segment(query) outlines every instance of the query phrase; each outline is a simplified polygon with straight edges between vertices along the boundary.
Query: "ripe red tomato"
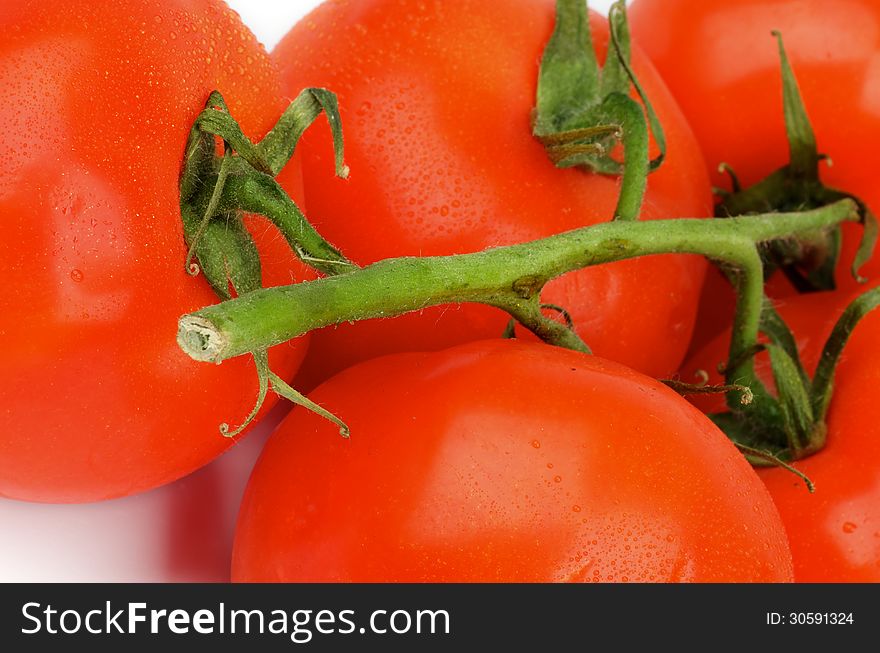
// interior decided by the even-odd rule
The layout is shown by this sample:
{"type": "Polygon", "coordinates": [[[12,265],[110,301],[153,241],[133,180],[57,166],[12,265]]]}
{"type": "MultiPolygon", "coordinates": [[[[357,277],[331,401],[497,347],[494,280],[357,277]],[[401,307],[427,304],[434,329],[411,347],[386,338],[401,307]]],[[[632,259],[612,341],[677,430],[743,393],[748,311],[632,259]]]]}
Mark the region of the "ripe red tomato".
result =
{"type": "MultiPolygon", "coordinates": [[[[553,0],[436,0],[402,5],[395,0],[354,0],[346,3],[326,2],[297,24],[273,52],[289,94],[305,84],[329,87],[339,95],[350,177],[347,181],[329,179],[333,164],[321,142],[328,135],[320,129],[303,140],[304,178],[311,219],[326,238],[361,265],[392,256],[464,253],[534,239],[612,218],[620,180],[572,169],[557,170],[531,132],[530,116],[535,100],[539,60],[555,24],[553,0]]],[[[656,376],[671,373],[681,360],[690,337],[704,265],[700,259],[682,256],[663,256],[611,264],[568,275],[549,284],[542,299],[568,309],[582,338],[598,353],[656,376]]],[[[495,309],[468,305],[431,308],[420,314],[335,327],[313,334],[310,383],[360,360],[390,352],[434,350],[470,340],[500,336],[508,317],[495,309]]],[[[673,100],[643,55],[636,51],[632,63],[663,124],[669,145],[667,161],[649,180],[643,218],[710,215],[710,191],[697,145],[673,100]]],[[[608,37],[606,20],[593,14],[591,24],[600,61],[604,59],[608,37]]]]}
{"type": "Polygon", "coordinates": [[[470,343],[436,353],[409,353],[378,358],[353,367],[320,386],[312,396],[351,425],[352,439],[341,439],[332,423],[295,408],[268,442],[249,482],[241,510],[233,556],[233,579],[241,581],[572,581],[788,581],[791,575],[788,547],[772,501],[744,459],[710,422],[664,385],[615,363],[542,344],[495,340],[470,343]]]}
{"type": "MultiPolygon", "coordinates": [[[[877,355],[877,343],[880,339],[880,312],[875,311],[860,322],[847,345],[836,373],[834,391],[827,418],[828,434],[825,448],[795,465],[816,484],[815,494],[809,494],[801,480],[786,470],[776,468],[762,469],[758,472],[772,495],[787,530],[794,561],[795,579],[801,582],[880,582],[880,396],[880,359],[877,355]]],[[[807,371],[814,370],[825,342],[839,316],[854,296],[853,292],[838,291],[785,299],[778,309],[795,333],[807,371]]],[[[721,379],[714,371],[717,362],[724,360],[729,334],[724,334],[691,358],[685,366],[682,376],[686,380],[699,368],[712,372],[712,383],[721,379]]],[[[693,402],[708,412],[723,410],[723,399],[694,398],[693,402]]],[[[772,387],[772,377],[765,353],[755,362],[759,376],[772,387]]]]}
{"type": "MultiPolygon", "coordinates": [[[[788,162],[788,145],[784,124],[779,56],[771,30],[780,30],[817,138],[819,151],[831,157],[833,165],[820,167],[823,182],[858,196],[876,211],[880,210],[880,191],[871,165],[880,146],[880,69],[876,63],[880,54],[880,5],[874,0],[744,0],[733,2],[718,0],[635,0],[629,13],[634,38],[648,54],[680,104],[699,141],[715,183],[726,188],[729,184],[716,169],[721,161],[731,165],[745,185],[752,184],[788,162]]],[[[838,272],[838,282],[853,287],[848,268],[858,238],[847,238],[848,251],[838,272]]],[[[875,258],[862,272],[874,277],[880,273],[880,259],[875,258]]]]}
{"type": "MultiPolygon", "coordinates": [[[[233,443],[218,433],[218,423],[244,418],[258,391],[254,366],[243,358],[219,367],[193,364],[175,343],[178,316],[217,301],[205,280],[192,278],[184,271],[185,248],[178,204],[178,177],[189,128],[213,89],[221,90],[248,135],[260,137],[283,110],[277,75],[265,52],[235,14],[217,0],[124,0],[113,5],[77,0],[5,0],[0,7],[0,52],[1,124],[0,218],[6,235],[0,240],[0,270],[6,289],[0,300],[0,496],[50,502],[92,501],[137,492],[171,481],[203,465],[233,443]]],[[[283,242],[262,224],[253,228],[262,248],[267,283],[289,282],[291,258],[283,242]]],[[[303,354],[302,344],[278,347],[272,360],[280,374],[291,376],[303,354]]],[[[295,191],[297,170],[288,177],[295,191]]]]}
{"type": "MultiPolygon", "coordinates": [[[[873,172],[873,162],[880,147],[880,66],[880,4],[873,0],[743,0],[732,2],[722,0],[635,0],[628,12],[634,39],[648,54],[680,104],[699,141],[714,184],[729,189],[729,182],[717,169],[721,161],[731,165],[744,185],[750,185],[788,162],[789,154],[784,122],[779,54],[770,30],[780,30],[817,139],[819,151],[830,156],[833,166],[820,165],[823,183],[858,196],[876,211],[880,211],[880,190],[873,172]]],[[[702,346],[731,321],[732,297],[718,273],[708,274],[695,338],[702,346]]],[[[844,228],[844,249],[836,277],[839,288],[856,287],[849,270],[860,235],[859,228],[847,224],[844,228]]],[[[870,278],[880,278],[880,257],[874,257],[860,272],[870,278]]],[[[774,296],[792,292],[783,282],[773,287],[774,296]]]]}

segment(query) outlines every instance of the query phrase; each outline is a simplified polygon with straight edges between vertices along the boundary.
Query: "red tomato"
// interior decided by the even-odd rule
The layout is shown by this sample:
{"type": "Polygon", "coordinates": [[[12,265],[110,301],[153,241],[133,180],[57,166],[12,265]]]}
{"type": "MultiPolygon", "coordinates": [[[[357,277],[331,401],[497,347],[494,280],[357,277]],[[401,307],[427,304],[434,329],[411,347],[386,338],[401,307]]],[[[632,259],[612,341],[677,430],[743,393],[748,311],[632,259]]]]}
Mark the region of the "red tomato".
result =
{"type": "MultiPolygon", "coordinates": [[[[874,174],[874,162],[880,146],[880,70],[880,4],[874,0],[700,0],[635,0],[628,12],[634,39],[647,52],[680,104],[702,148],[714,184],[729,189],[729,180],[716,170],[721,161],[730,164],[745,186],[752,184],[788,162],[789,154],[784,122],[779,54],[770,30],[780,30],[817,138],[819,151],[832,157],[833,166],[821,165],[821,178],[828,185],[858,196],[876,211],[880,211],[880,190],[874,174]]],[[[718,314],[729,327],[732,299],[718,274],[708,276],[696,337],[702,345],[718,332],[718,314]]],[[[856,226],[845,225],[844,251],[836,276],[840,287],[855,288],[849,269],[861,233],[856,226]]],[[[880,257],[876,257],[861,270],[863,275],[873,278],[880,276],[880,257]]],[[[776,291],[787,292],[783,284],[776,291]]]]}
{"type": "MultiPolygon", "coordinates": [[[[360,265],[390,256],[464,253],[534,239],[612,218],[620,180],[572,169],[556,169],[531,133],[530,116],[534,104],[540,57],[554,26],[553,0],[436,0],[402,5],[397,0],[356,0],[324,3],[294,27],[274,51],[287,94],[306,84],[329,87],[339,95],[351,177],[346,181],[331,179],[332,164],[321,129],[303,140],[304,179],[311,218],[324,236],[360,265]]],[[[542,299],[568,309],[580,333],[597,353],[657,376],[676,370],[689,340],[705,264],[695,257],[663,256],[607,265],[568,275],[549,284],[542,299]]],[[[389,352],[438,349],[466,341],[500,336],[508,318],[498,310],[470,305],[434,308],[403,318],[345,325],[313,334],[310,383],[360,360],[389,352]]],[[[710,215],[710,192],[699,150],[676,105],[643,55],[636,51],[632,63],[662,121],[669,144],[669,159],[650,177],[643,218],[710,215]]],[[[600,62],[604,57],[608,39],[606,21],[594,14],[591,21],[600,62]]]]}
{"type": "MultiPolygon", "coordinates": [[[[195,364],[178,349],[175,337],[178,316],[218,300],[203,279],[192,279],[184,270],[185,248],[178,204],[178,177],[189,128],[212,90],[220,89],[247,133],[257,138],[268,130],[283,108],[276,73],[264,51],[234,13],[217,0],[125,0],[111,5],[80,0],[5,0],[0,7],[0,51],[1,125],[0,217],[6,235],[0,240],[0,270],[6,289],[0,300],[0,496],[54,502],[92,501],[137,492],[166,483],[204,465],[232,443],[218,433],[219,422],[244,419],[257,395],[255,367],[244,358],[219,367],[195,364]]],[[[291,258],[282,240],[261,224],[253,229],[261,243],[267,283],[289,282],[291,258]]],[[[280,374],[292,375],[304,352],[301,344],[276,348],[273,361],[280,374]]]]}
{"type": "MultiPolygon", "coordinates": [[[[877,355],[877,343],[880,339],[880,312],[875,311],[861,321],[847,345],[836,373],[834,393],[827,417],[828,434],[826,447],[816,454],[797,462],[796,466],[816,484],[816,492],[810,495],[800,479],[782,468],[761,469],[759,474],[769,489],[787,530],[794,560],[795,580],[803,582],[880,582],[880,398],[877,393],[880,383],[880,359],[877,355]]],[[[823,346],[835,323],[854,295],[850,292],[837,291],[787,299],[778,308],[796,336],[808,372],[814,370],[823,346]]],[[[697,368],[713,371],[712,383],[720,379],[714,372],[716,363],[724,359],[729,334],[725,334],[695,355],[687,364],[682,375],[686,381],[697,368]]],[[[765,383],[773,383],[766,354],[757,359],[758,374],[765,383]]],[[[717,397],[710,400],[693,398],[706,411],[723,411],[723,400],[717,397]]]]}
{"type": "Polygon", "coordinates": [[[662,384],[613,362],[541,344],[496,340],[465,344],[439,353],[406,353],[374,359],[343,372],[319,387],[311,396],[348,422],[352,439],[342,439],[332,423],[295,408],[271,438],[258,461],[245,494],[233,554],[233,579],[241,581],[521,581],[788,581],[791,576],[789,551],[775,508],[754,473],[728,440],[697,411],[662,384]]]}

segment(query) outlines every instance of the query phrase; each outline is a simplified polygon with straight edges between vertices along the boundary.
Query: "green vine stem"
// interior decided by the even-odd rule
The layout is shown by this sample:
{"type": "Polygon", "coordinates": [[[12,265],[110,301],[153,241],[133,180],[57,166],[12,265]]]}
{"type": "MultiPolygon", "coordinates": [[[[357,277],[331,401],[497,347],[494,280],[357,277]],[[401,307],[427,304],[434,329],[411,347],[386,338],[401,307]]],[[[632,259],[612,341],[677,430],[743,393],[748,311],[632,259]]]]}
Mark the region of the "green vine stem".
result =
{"type": "Polygon", "coordinates": [[[364,268],[302,284],[259,290],[182,317],[179,322],[178,341],[183,350],[196,360],[218,363],[228,358],[269,347],[330,324],[380,317],[389,317],[445,303],[479,302],[503,309],[551,344],[586,351],[586,345],[565,325],[544,315],[540,301],[541,290],[548,281],[567,272],[585,267],[648,255],[670,253],[700,254],[725,263],[737,270],[738,309],[730,360],[741,361],[727,373],[736,378],[755,378],[750,353],[757,341],[763,303],[763,271],[757,247],[762,243],[859,219],[856,205],[847,199],[812,211],[762,215],[723,220],[677,219],[659,221],[611,222],[583,228],[531,242],[466,255],[386,259],[364,268]]]}

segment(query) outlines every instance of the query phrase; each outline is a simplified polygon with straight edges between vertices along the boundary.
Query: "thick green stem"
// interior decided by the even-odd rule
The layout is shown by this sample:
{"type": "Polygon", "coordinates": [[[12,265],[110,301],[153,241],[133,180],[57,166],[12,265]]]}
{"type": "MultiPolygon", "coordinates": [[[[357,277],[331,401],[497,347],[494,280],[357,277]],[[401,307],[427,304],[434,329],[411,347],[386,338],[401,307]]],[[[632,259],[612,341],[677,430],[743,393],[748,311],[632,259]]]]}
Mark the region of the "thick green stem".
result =
{"type": "MultiPolygon", "coordinates": [[[[384,260],[365,268],[306,283],[259,290],[180,318],[178,341],[193,359],[216,362],[292,339],[317,328],[341,322],[393,316],[440,304],[470,302],[483,303],[521,313],[524,301],[537,302],[542,288],[548,281],[567,272],[589,266],[653,254],[676,253],[699,254],[741,269],[739,332],[731,345],[734,355],[751,349],[756,341],[762,301],[761,270],[757,256],[758,243],[859,219],[854,203],[846,200],[813,211],[715,220],[684,219],[603,223],[531,242],[466,255],[418,258],[408,257],[384,260]]],[[[730,375],[745,374],[752,368],[747,359],[730,375]]],[[[548,335],[556,345],[560,336],[558,330],[548,335]]]]}
{"type": "Polygon", "coordinates": [[[538,296],[529,299],[507,300],[498,302],[493,305],[505,311],[516,320],[545,341],[552,342],[562,347],[589,354],[593,353],[573,329],[571,323],[563,324],[544,315],[542,309],[551,305],[540,304],[538,296]]]}
{"type": "MultiPolygon", "coordinates": [[[[763,300],[763,286],[764,280],[763,265],[756,243],[752,242],[737,242],[736,261],[732,256],[724,261],[738,268],[736,288],[737,302],[728,360],[734,362],[725,371],[727,385],[752,385],[755,376],[753,356],[749,355],[753,350],[758,338],[763,300]]],[[[741,404],[742,398],[740,394],[731,391],[728,395],[728,402],[731,407],[741,404]]]]}

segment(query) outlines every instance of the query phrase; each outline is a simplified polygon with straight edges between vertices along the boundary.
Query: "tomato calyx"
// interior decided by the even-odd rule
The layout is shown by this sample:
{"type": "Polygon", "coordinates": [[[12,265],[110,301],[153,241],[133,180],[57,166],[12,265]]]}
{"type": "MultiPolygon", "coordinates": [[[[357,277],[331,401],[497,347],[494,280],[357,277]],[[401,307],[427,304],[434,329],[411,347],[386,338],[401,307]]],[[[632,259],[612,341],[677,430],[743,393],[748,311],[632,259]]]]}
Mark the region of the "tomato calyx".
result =
{"type": "MultiPolygon", "coordinates": [[[[189,248],[187,267],[191,272],[199,272],[191,263],[193,255],[198,259],[209,282],[222,299],[227,299],[229,284],[239,293],[260,287],[259,280],[252,277],[246,281],[236,276],[237,268],[228,268],[229,260],[251,256],[243,250],[236,252],[240,241],[216,243],[210,236],[212,231],[243,230],[243,214],[250,213],[262,214],[276,225],[301,261],[322,273],[335,274],[356,267],[314,230],[302,212],[274,179],[291,157],[304,131],[322,112],[327,114],[333,136],[336,174],[344,179],[349,173],[343,159],[343,139],[335,95],[323,89],[305,89],[287,108],[272,130],[257,145],[251,142],[231,115],[220,93],[214,91],[192,127],[186,149],[180,184],[180,200],[185,235],[189,248]],[[217,137],[223,142],[224,154],[218,157],[215,150],[217,137]]],[[[249,261],[249,268],[259,270],[259,261],[249,261]]]]}
{"type": "MultiPolygon", "coordinates": [[[[722,200],[716,205],[716,216],[723,218],[749,214],[819,207],[846,198],[853,200],[858,206],[864,228],[862,241],[852,265],[852,274],[858,281],[864,281],[857,272],[871,256],[877,236],[876,217],[860,199],[846,192],[825,186],[820,180],[819,165],[828,158],[818,151],[816,138],[803,101],[794,72],[788,59],[781,34],[774,30],[773,35],[777,40],[780,58],[785,122],[790,154],[789,163],[748,188],[742,189],[734,170],[722,163],[719,170],[730,176],[732,191],[716,189],[722,200]]],[[[841,235],[839,227],[800,236],[794,239],[766,244],[762,251],[767,277],[778,269],[782,271],[797,290],[803,292],[834,289],[836,269],[841,247],[841,235]]]]}
{"type": "MultiPolygon", "coordinates": [[[[203,110],[192,126],[186,147],[180,182],[180,206],[187,251],[185,268],[193,277],[201,272],[221,300],[246,296],[262,287],[261,268],[257,249],[244,223],[245,214],[256,213],[268,218],[281,232],[298,258],[318,272],[331,275],[357,268],[317,233],[296,204],[274,179],[291,157],[304,130],[323,112],[330,123],[334,147],[336,175],[345,178],[349,173],[344,161],[342,133],[335,95],[323,89],[305,89],[287,108],[271,131],[256,145],[246,137],[218,91],[211,93],[203,110]],[[222,142],[223,154],[217,155],[217,138],[222,142]]],[[[255,347],[248,351],[254,358],[259,380],[259,391],[255,406],[240,426],[232,429],[225,423],[220,425],[222,435],[232,437],[243,431],[257,415],[269,389],[336,422],[345,436],[348,432],[346,425],[292,388],[269,368],[267,347],[255,347]]],[[[189,346],[197,348],[214,346],[196,327],[188,334],[189,346]]]]}
{"type": "Polygon", "coordinates": [[[533,134],[544,146],[551,161],[559,168],[580,167],[595,173],[622,176],[622,187],[614,218],[622,220],[637,220],[649,172],[660,166],[665,155],[665,142],[662,127],[630,66],[630,39],[624,1],[615,2],[609,13],[610,43],[604,66],[600,67],[593,47],[586,2],[582,0],[557,0],[555,29],[542,57],[535,108],[532,115],[533,134]],[[661,153],[653,160],[649,157],[649,124],[661,153]],[[617,143],[623,145],[625,161],[621,163],[611,155],[617,143]],[[641,100],[641,105],[629,95],[631,86],[635,88],[641,100]]]}
{"type": "MultiPolygon", "coordinates": [[[[724,371],[730,382],[730,369],[747,370],[748,378],[736,377],[739,382],[752,388],[753,400],[748,406],[741,406],[736,391],[727,394],[729,412],[711,414],[710,418],[724,431],[755,466],[778,465],[791,469],[787,463],[803,459],[818,452],[825,446],[827,434],[826,417],[832,394],[834,373],[848,339],[861,319],[880,304],[880,286],[859,295],[844,311],[824,346],[815,374],[810,378],[801,361],[794,335],[766,297],[761,314],[760,330],[767,339],[747,354],[750,359],[761,350],[769,354],[775,389],[774,394],[756,377],[753,367],[729,363],[724,371]]],[[[813,485],[804,477],[811,490],[813,485]]]]}

